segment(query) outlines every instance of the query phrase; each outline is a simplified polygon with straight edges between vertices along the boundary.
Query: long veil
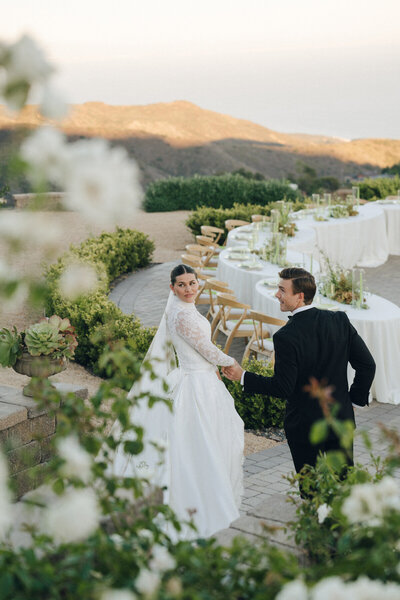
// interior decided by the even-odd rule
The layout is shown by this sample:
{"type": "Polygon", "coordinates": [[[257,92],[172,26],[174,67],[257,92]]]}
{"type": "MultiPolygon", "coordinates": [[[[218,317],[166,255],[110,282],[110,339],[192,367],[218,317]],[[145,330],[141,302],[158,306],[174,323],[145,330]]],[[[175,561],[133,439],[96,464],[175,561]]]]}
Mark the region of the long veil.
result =
{"type": "MultiPolygon", "coordinates": [[[[172,415],[171,411],[165,402],[158,401],[150,408],[148,404],[148,395],[166,399],[170,399],[170,391],[174,386],[174,373],[177,374],[175,355],[167,327],[167,315],[174,301],[174,295],[171,291],[161,320],[157,331],[143,361],[141,371],[141,377],[132,387],[127,398],[136,398],[140,396],[139,401],[130,409],[130,418],[132,423],[143,427],[144,431],[143,441],[145,449],[138,455],[130,455],[123,452],[123,444],[120,444],[114,458],[112,470],[114,475],[130,477],[139,475],[155,482],[159,485],[165,485],[169,468],[168,459],[168,452],[166,452],[166,460],[160,462],[160,449],[168,446],[168,436],[172,415]],[[151,362],[151,369],[147,368],[151,362]]],[[[113,426],[111,433],[116,437],[121,436],[121,428],[118,420],[113,426]]],[[[132,432],[124,436],[123,440],[135,439],[132,432]]]]}

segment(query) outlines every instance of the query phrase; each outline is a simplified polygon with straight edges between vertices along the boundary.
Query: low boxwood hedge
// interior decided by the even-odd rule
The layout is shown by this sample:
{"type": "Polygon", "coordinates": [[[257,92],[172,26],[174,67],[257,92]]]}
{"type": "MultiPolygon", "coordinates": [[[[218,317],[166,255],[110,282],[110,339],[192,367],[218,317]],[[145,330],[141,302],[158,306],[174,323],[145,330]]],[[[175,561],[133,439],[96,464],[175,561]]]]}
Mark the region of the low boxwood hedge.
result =
{"type": "Polygon", "coordinates": [[[174,177],[152,183],[147,189],[143,206],[146,211],[151,212],[182,210],[194,210],[202,205],[217,208],[231,208],[235,203],[244,204],[258,204],[263,206],[276,201],[285,199],[294,201],[299,197],[299,193],[293,190],[285,180],[275,180],[259,181],[246,178],[240,175],[225,175],[221,176],[195,176],[190,178],[174,177]]]}
{"type": "MultiPolygon", "coordinates": [[[[283,423],[285,411],[285,400],[257,394],[253,395],[244,393],[239,382],[233,381],[223,378],[225,384],[234,399],[236,410],[243,420],[246,429],[263,430],[270,427],[283,428],[283,423]]],[[[244,361],[242,366],[245,370],[265,376],[273,376],[273,367],[262,361],[253,359],[244,361]]]]}
{"type": "Polygon", "coordinates": [[[394,178],[384,178],[368,179],[356,184],[360,190],[360,196],[362,199],[371,200],[383,199],[390,195],[397,195],[398,191],[400,188],[400,178],[397,174],[394,178]]]}
{"type": "MultiPolygon", "coordinates": [[[[265,206],[250,204],[246,205],[235,203],[232,208],[227,209],[219,208],[201,207],[191,213],[186,221],[186,225],[194,235],[200,234],[201,225],[209,225],[225,229],[224,222],[228,219],[236,219],[245,220],[251,222],[251,215],[258,214],[269,216],[271,211],[275,206],[274,202],[265,206]]],[[[297,201],[294,205],[294,211],[303,207],[303,202],[297,201]]],[[[225,239],[224,235],[219,242],[222,243],[225,239]]]]}
{"type": "Polygon", "coordinates": [[[73,246],[54,263],[47,268],[45,275],[47,290],[45,305],[47,315],[56,314],[69,318],[76,329],[79,343],[75,355],[76,362],[91,369],[100,376],[106,376],[105,370],[99,366],[99,359],[103,352],[121,341],[141,358],[147,350],[155,333],[155,328],[143,328],[138,318],[133,315],[126,315],[107,297],[111,281],[124,273],[134,271],[149,264],[154,250],[154,243],[143,233],[127,229],[117,228],[116,233],[102,233],[99,237],[90,238],[78,246],[73,246]],[[100,281],[99,287],[95,292],[71,302],[59,294],[58,281],[69,262],[78,260],[92,265],[98,273],[100,281]]]}

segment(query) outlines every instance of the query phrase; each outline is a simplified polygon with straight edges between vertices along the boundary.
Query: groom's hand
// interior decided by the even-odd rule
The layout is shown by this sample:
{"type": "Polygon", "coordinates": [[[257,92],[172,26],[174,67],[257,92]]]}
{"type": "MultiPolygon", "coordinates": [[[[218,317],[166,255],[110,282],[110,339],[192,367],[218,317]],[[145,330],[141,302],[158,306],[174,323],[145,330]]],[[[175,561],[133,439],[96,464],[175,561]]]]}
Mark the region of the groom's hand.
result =
{"type": "Polygon", "coordinates": [[[231,366],[227,367],[223,367],[222,369],[224,376],[233,381],[240,381],[243,371],[243,370],[236,360],[235,359],[235,363],[231,366]]]}

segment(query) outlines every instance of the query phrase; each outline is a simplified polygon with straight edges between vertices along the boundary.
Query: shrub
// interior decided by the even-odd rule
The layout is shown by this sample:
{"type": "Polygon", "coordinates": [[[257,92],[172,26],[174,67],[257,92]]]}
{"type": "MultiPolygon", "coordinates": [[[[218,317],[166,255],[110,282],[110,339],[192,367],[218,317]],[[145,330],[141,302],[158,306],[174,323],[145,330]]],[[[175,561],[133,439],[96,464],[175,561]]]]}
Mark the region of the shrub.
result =
{"type": "MultiPolygon", "coordinates": [[[[227,388],[234,398],[236,410],[244,421],[246,429],[262,430],[271,427],[282,428],[285,409],[285,400],[279,399],[257,394],[253,395],[243,393],[241,383],[224,379],[227,388]]],[[[248,360],[243,362],[243,368],[249,371],[266,376],[271,376],[273,373],[273,368],[262,361],[254,360],[248,360]]]]}
{"type": "Polygon", "coordinates": [[[397,195],[397,190],[400,189],[400,176],[396,175],[395,177],[390,179],[388,178],[366,179],[360,183],[357,184],[360,190],[360,198],[368,200],[373,200],[382,199],[390,195],[397,195]]]}
{"type": "Polygon", "coordinates": [[[136,352],[139,357],[144,355],[154,334],[154,328],[143,328],[138,317],[126,315],[112,302],[107,297],[110,282],[123,273],[133,271],[149,264],[154,247],[153,242],[143,233],[132,230],[118,228],[115,233],[103,233],[95,238],[89,238],[78,247],[74,246],[45,271],[48,288],[45,306],[48,314],[58,314],[68,318],[76,329],[79,344],[74,357],[78,363],[91,368],[99,375],[106,375],[105,371],[99,365],[99,359],[104,350],[112,348],[119,342],[124,342],[127,347],[136,352]],[[100,286],[95,292],[71,301],[61,295],[58,288],[58,281],[66,266],[75,259],[93,265],[100,276],[100,286]]]}
{"type": "Polygon", "coordinates": [[[286,198],[294,201],[300,196],[289,185],[286,181],[275,180],[261,181],[246,178],[241,175],[208,176],[197,176],[190,178],[176,177],[158,181],[153,183],[148,187],[144,203],[144,209],[149,212],[181,210],[194,210],[202,205],[216,208],[231,208],[235,203],[242,204],[255,204],[264,205],[286,198]]]}
{"type": "MultiPolygon", "coordinates": [[[[276,205],[273,203],[263,206],[255,204],[245,204],[234,203],[233,207],[225,209],[221,208],[200,207],[190,214],[186,222],[187,227],[192,231],[193,235],[197,235],[201,233],[201,225],[207,225],[224,228],[226,219],[239,219],[251,222],[251,215],[258,214],[269,216],[271,211],[276,205]]],[[[294,204],[294,211],[303,207],[303,203],[299,201],[294,204]]],[[[221,243],[223,243],[225,236],[221,238],[221,243]]]]}

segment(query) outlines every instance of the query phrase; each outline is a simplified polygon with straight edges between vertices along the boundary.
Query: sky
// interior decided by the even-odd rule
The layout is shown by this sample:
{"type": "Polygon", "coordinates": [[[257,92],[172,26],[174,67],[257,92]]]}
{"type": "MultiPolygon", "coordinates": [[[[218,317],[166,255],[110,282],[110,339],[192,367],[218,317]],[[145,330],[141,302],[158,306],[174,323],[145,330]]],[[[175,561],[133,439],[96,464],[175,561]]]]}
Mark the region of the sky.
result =
{"type": "Polygon", "coordinates": [[[61,3],[54,0],[1,0],[0,40],[11,42],[24,33],[29,33],[40,43],[58,70],[54,80],[70,103],[97,101],[118,105],[140,105],[186,99],[206,109],[249,120],[279,132],[322,134],[348,139],[374,137],[400,139],[400,0],[201,0],[69,0],[61,3]]]}

